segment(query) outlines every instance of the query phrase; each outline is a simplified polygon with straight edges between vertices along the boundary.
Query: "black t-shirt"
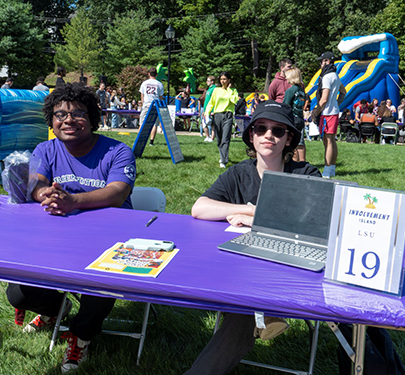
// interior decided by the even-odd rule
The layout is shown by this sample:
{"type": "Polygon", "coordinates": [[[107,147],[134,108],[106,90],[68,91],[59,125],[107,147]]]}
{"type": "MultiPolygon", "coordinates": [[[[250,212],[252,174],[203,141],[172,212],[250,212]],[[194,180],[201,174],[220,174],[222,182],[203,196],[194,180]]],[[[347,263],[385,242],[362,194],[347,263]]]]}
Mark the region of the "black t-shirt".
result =
{"type": "Polygon", "coordinates": [[[246,100],[244,98],[240,98],[236,104],[235,107],[235,115],[246,115],[246,100]]]}
{"type": "Polygon", "coordinates": [[[187,98],[182,98],[181,101],[181,108],[188,108],[191,98],[189,97],[187,98]]]}
{"type": "Polygon", "coordinates": [[[96,91],[96,95],[99,97],[99,101],[100,107],[104,109],[107,108],[107,102],[106,97],[107,99],[107,94],[106,90],[100,90],[100,89],[96,91]]]}
{"type": "MultiPolygon", "coordinates": [[[[210,188],[205,191],[202,195],[211,199],[224,202],[236,204],[246,204],[250,203],[256,205],[261,182],[256,166],[257,159],[248,159],[241,162],[236,165],[232,166],[221,175],[218,178],[210,188]]],[[[305,175],[309,175],[321,177],[319,170],[307,162],[297,162],[291,161],[285,164],[284,172],[305,175]]]]}
{"type": "Polygon", "coordinates": [[[60,87],[65,85],[65,82],[62,77],[57,77],[55,87],[60,87]]]}

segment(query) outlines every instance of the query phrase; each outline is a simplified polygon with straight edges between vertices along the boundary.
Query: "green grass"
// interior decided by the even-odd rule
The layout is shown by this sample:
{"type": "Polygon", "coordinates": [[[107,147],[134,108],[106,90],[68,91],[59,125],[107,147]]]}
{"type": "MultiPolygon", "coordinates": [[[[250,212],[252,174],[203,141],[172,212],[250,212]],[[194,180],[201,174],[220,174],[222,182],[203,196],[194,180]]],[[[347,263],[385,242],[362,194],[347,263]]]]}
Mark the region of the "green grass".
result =
{"type": "MultiPolygon", "coordinates": [[[[98,335],[92,342],[90,348],[90,359],[77,374],[98,374],[125,375],[129,374],[178,375],[187,370],[212,336],[215,319],[215,312],[155,305],[158,315],[150,319],[140,366],[135,365],[139,341],[134,339],[103,335],[98,335]]],[[[201,137],[178,136],[185,161],[176,165],[173,164],[163,136],[158,134],[155,147],[146,146],[143,156],[137,160],[137,186],[152,186],[160,188],[166,194],[167,202],[166,212],[184,214],[189,214],[192,204],[215,180],[223,170],[219,169],[217,144],[203,142],[201,137]]],[[[0,352],[0,375],[38,374],[49,375],[60,373],[60,365],[66,344],[64,340],[59,340],[52,353],[48,351],[51,331],[32,335],[23,334],[22,329],[14,324],[14,311],[7,301],[5,294],[6,283],[0,286],[0,327],[3,338],[3,346],[0,352]]],[[[401,162],[405,147],[399,146],[364,144],[338,143],[337,178],[355,181],[362,185],[400,190],[404,190],[405,165],[401,162]]],[[[305,323],[300,320],[289,320],[292,328],[276,339],[269,342],[257,341],[256,346],[246,359],[263,361],[278,366],[286,366],[301,370],[307,369],[309,357],[309,337],[305,323]]],[[[338,373],[336,350],[337,340],[326,325],[322,323],[315,369],[316,375],[334,375],[338,373]]],[[[112,314],[120,319],[133,318],[140,321],[143,313],[143,304],[125,301],[117,301],[112,314]]],[[[307,142],[307,160],[319,168],[323,169],[323,146],[321,142],[307,142]]],[[[232,139],[230,151],[230,164],[235,164],[245,158],[245,147],[240,138],[232,139]]],[[[240,364],[231,375],[272,375],[281,373],[240,364]]],[[[390,332],[401,357],[405,361],[405,345],[404,334],[400,332],[390,332]]],[[[132,147],[136,134],[124,135],[110,132],[103,133],[126,143],[132,147]]],[[[140,322],[133,324],[123,324],[118,329],[140,331],[140,322]]],[[[34,314],[28,313],[25,321],[33,318],[34,314]]],[[[107,328],[116,328],[108,323],[107,328]]],[[[74,311],[79,307],[75,302],[74,311]]]]}

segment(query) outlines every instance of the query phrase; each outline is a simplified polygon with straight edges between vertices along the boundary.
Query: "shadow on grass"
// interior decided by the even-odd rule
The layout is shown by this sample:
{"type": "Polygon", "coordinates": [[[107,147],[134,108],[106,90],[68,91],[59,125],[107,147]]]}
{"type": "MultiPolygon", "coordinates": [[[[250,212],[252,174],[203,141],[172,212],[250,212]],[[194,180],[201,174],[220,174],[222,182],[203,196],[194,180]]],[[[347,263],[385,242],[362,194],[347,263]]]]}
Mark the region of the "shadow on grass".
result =
{"type": "Polygon", "coordinates": [[[10,345],[8,349],[6,350],[9,352],[15,352],[19,354],[24,357],[32,359],[36,358],[35,357],[35,355],[30,354],[30,352],[21,348],[21,347],[14,345],[10,345]]]}

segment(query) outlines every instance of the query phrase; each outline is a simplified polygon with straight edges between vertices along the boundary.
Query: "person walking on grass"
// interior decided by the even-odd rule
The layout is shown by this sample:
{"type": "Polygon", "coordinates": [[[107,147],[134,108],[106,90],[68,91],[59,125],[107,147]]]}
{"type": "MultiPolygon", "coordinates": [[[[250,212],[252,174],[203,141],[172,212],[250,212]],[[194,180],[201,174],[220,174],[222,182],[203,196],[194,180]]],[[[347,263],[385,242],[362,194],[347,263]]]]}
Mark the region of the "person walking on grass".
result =
{"type": "Polygon", "coordinates": [[[219,164],[220,162],[220,168],[225,168],[229,160],[229,149],[231,138],[233,122],[233,115],[236,104],[238,100],[238,93],[236,89],[231,87],[231,76],[228,72],[224,71],[219,75],[221,87],[216,87],[213,92],[209,102],[205,110],[205,116],[209,116],[213,110],[213,124],[217,141],[220,157],[219,164]]]}
{"type": "MultiPolygon", "coordinates": [[[[213,142],[215,137],[215,131],[212,125],[212,120],[210,114],[207,117],[204,112],[203,112],[202,116],[204,125],[203,129],[205,136],[204,142],[213,142]]],[[[207,107],[210,100],[213,92],[216,87],[215,82],[215,76],[211,75],[207,77],[207,88],[203,95],[205,94],[204,102],[202,111],[207,107]]]]}
{"type": "MultiPolygon", "coordinates": [[[[157,78],[157,71],[155,67],[151,67],[148,71],[148,79],[142,83],[140,88],[142,108],[141,111],[139,121],[140,126],[142,126],[145,118],[150,106],[155,99],[163,99],[164,89],[163,85],[157,78]]],[[[157,128],[159,125],[159,120],[157,119],[152,129],[150,137],[150,145],[153,146],[155,137],[157,132],[157,128]]]]}

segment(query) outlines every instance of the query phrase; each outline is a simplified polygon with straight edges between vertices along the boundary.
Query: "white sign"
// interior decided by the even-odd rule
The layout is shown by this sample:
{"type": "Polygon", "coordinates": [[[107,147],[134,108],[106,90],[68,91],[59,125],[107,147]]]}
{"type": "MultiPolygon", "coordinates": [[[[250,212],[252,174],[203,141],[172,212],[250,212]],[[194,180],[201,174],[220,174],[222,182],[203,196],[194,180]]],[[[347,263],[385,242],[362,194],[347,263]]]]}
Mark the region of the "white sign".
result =
{"type": "Polygon", "coordinates": [[[167,107],[169,112],[173,127],[175,127],[175,120],[176,110],[176,106],[174,105],[168,105],[167,107]]]}
{"type": "Polygon", "coordinates": [[[370,188],[335,185],[334,203],[329,238],[327,260],[325,271],[325,278],[345,283],[397,294],[400,293],[404,251],[405,215],[405,194],[370,188]]]}

